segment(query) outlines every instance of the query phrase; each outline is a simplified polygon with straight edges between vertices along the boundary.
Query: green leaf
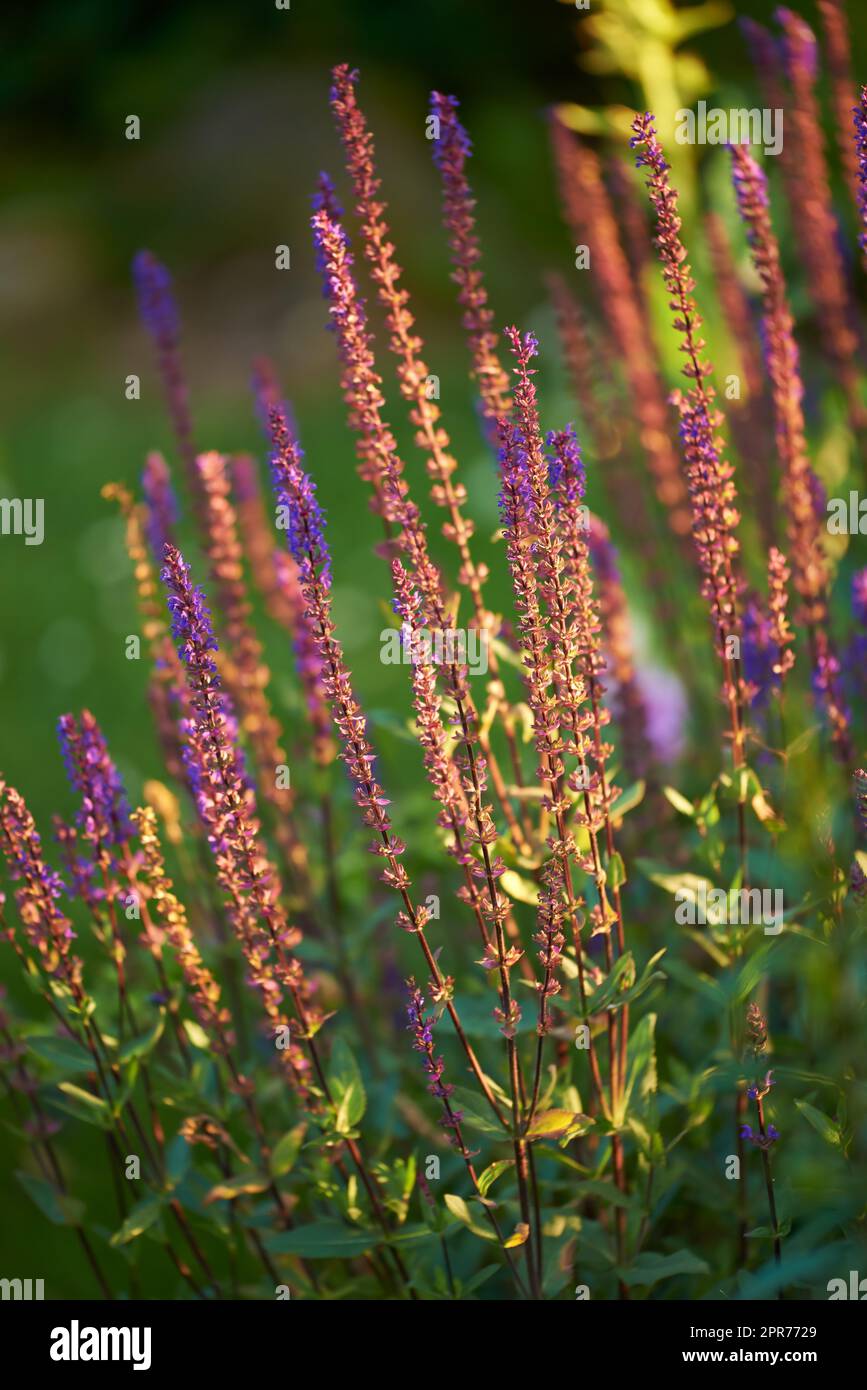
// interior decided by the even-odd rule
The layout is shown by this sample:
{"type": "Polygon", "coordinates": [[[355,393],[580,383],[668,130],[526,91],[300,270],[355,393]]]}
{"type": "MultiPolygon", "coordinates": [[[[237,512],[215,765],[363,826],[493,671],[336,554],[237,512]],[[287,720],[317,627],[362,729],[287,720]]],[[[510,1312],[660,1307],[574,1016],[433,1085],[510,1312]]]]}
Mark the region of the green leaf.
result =
{"type": "Polygon", "coordinates": [[[406,1225],[399,1230],[392,1233],[387,1244],[394,1245],[411,1245],[430,1239],[432,1232],[426,1224],[416,1223],[412,1225],[406,1225]]]}
{"type": "Polygon", "coordinates": [[[21,1171],[15,1171],[17,1180],[43,1215],[53,1224],[76,1226],[81,1224],[85,1209],[84,1203],[76,1199],[65,1196],[49,1183],[40,1177],[21,1171]]]}
{"type": "Polygon", "coordinates": [[[167,1149],[166,1160],[166,1172],[169,1186],[175,1188],[181,1183],[189,1168],[191,1156],[190,1146],[182,1134],[177,1134],[170,1143],[167,1149]]]}
{"type": "Polygon", "coordinates": [[[627,880],[627,876],[625,866],[622,857],[618,852],[614,852],[608,859],[606,867],[609,883],[612,891],[619,889],[627,880]]]}
{"type": "Polygon", "coordinates": [[[745,1233],[745,1238],[783,1238],[788,1235],[791,1229],[791,1219],[787,1219],[780,1223],[778,1230],[774,1232],[773,1228],[767,1225],[759,1226],[745,1233]]]}
{"type": "Polygon", "coordinates": [[[661,1280],[681,1274],[700,1275],[709,1273],[709,1266],[687,1250],[681,1250],[667,1255],[651,1252],[644,1252],[638,1255],[629,1267],[616,1271],[623,1282],[629,1286],[651,1287],[661,1280]]]}
{"type": "Polygon", "coordinates": [[[646,992],[653,984],[663,981],[667,978],[663,971],[654,971],[653,967],[665,952],[666,948],[662,948],[646,964],[640,979],[627,987],[626,982],[634,972],[634,964],[631,952],[627,951],[616,962],[611,972],[601,983],[593,993],[588,1001],[588,1015],[598,1012],[603,1008],[618,1009],[631,1002],[646,992]]]}
{"type": "Polygon", "coordinates": [[[49,1064],[58,1074],[65,1075],[87,1072],[94,1069],[93,1060],[86,1049],[72,1039],[58,1038],[51,1036],[35,1036],[27,1039],[28,1049],[43,1061],[49,1064]]]}
{"type": "Polygon", "coordinates": [[[160,1039],[165,1028],[166,1016],[166,1009],[161,1009],[159,1016],[150,1030],[144,1034],[130,1040],[121,1047],[119,1053],[119,1061],[124,1064],[134,1060],[139,1060],[150,1054],[160,1039]]]}
{"type": "Polygon", "coordinates": [[[306,1132],[306,1124],[302,1122],[286,1133],[278,1142],[271,1155],[271,1172],[274,1177],[279,1177],[289,1172],[294,1165],[306,1132]]]}
{"type": "Polygon", "coordinates": [[[445,1193],[444,1200],[448,1210],[474,1234],[482,1239],[495,1241],[496,1237],[492,1229],[484,1228],[475,1222],[471,1211],[465,1200],[457,1194],[445,1193]]]}
{"type": "Polygon", "coordinates": [[[210,1041],[207,1034],[200,1024],[195,1020],[186,1018],[183,1022],[183,1027],[191,1044],[198,1049],[203,1051],[210,1052],[210,1041]]]}
{"type": "Polygon", "coordinates": [[[497,1161],[489,1165],[479,1176],[478,1184],[481,1195],[486,1196],[490,1188],[500,1175],[515,1164],[515,1159],[506,1159],[497,1161]]]}
{"type": "Polygon", "coordinates": [[[627,1083],[613,1118],[616,1128],[622,1128],[632,1096],[635,1091],[639,1099],[643,1099],[656,1091],[657,1083],[655,1044],[655,1034],[656,1014],[647,1014],[640,1021],[629,1039],[628,1046],[629,1065],[627,1083]]]}
{"type": "MultiPolygon", "coordinates": [[[[468,1037],[502,1041],[502,1036],[498,1024],[493,1016],[492,1010],[497,1001],[496,997],[489,994],[484,996],[459,994],[455,997],[455,1004],[464,1030],[468,1037]]],[[[521,1021],[518,1026],[518,1033],[524,1035],[535,1031],[535,1010],[524,1009],[521,1021]]],[[[568,961],[568,957],[563,957],[563,961],[568,961]]]]}
{"type": "Polygon", "coordinates": [[[693,819],[696,814],[696,809],[692,802],[671,786],[665,786],[661,789],[666,798],[675,809],[681,813],[693,819]]]}
{"type": "Polygon", "coordinates": [[[230,1178],[223,1180],[212,1187],[204,1199],[204,1204],[207,1205],[219,1200],[226,1200],[231,1201],[245,1195],[255,1194],[267,1190],[269,1183],[267,1175],[254,1171],[247,1170],[230,1178]]]}
{"type": "Polygon", "coordinates": [[[575,1172],[585,1174],[590,1170],[563,1150],[549,1146],[545,1146],[536,1151],[537,1159],[549,1158],[575,1172]]]}
{"type": "Polygon", "coordinates": [[[357,1256],[373,1248],[383,1239],[382,1233],[350,1228],[338,1222],[322,1221],[302,1228],[265,1237],[264,1243],[269,1252],[275,1254],[294,1254],[308,1259],[357,1256]]]}
{"type": "Polygon", "coordinates": [[[120,1117],[135,1089],[140,1069],[140,1061],[135,1057],[124,1067],[122,1084],[119,1090],[113,1093],[111,1103],[111,1112],[115,1119],[120,1117]]]}
{"type": "Polygon", "coordinates": [[[505,1140],[509,1140],[509,1133],[497,1122],[496,1118],[483,1099],[475,1092],[467,1088],[455,1085],[453,1092],[454,1102],[463,1113],[462,1125],[480,1132],[505,1140]]]}
{"type": "Polygon", "coordinates": [[[159,1220],[164,1206],[163,1199],[159,1196],[149,1196],[139,1201],[129,1214],[118,1231],[110,1238],[110,1244],[116,1247],[127,1244],[136,1239],[159,1220]]]}
{"type": "Polygon", "coordinates": [[[507,870],[499,877],[499,884],[516,901],[533,906],[537,905],[539,897],[539,887],[536,883],[513,870],[507,870]]]}
{"type": "Polygon", "coordinates": [[[610,815],[612,820],[622,819],[627,813],[639,805],[643,800],[646,789],[646,784],[644,780],[639,780],[623,790],[612,804],[610,810],[610,815]]]}
{"type": "Polygon", "coordinates": [[[53,1105],[77,1119],[104,1129],[110,1129],[112,1122],[110,1109],[103,1099],[69,1082],[59,1083],[58,1089],[63,1096],[52,1095],[50,1098],[53,1105]]]}
{"type": "Polygon", "coordinates": [[[564,1109],[553,1108],[536,1114],[526,1133],[526,1138],[530,1140],[543,1138],[558,1139],[569,1133],[571,1137],[585,1133],[594,1125],[591,1117],[564,1109]]]}
{"type": "Polygon", "coordinates": [[[809,1103],[796,1098],[795,1104],[810,1124],[821,1136],[826,1142],[835,1147],[840,1147],[842,1143],[842,1136],[839,1126],[825,1114],[809,1103]]]}
{"type": "Polygon", "coordinates": [[[350,1227],[336,1221],[318,1221],[308,1226],[265,1236],[263,1242],[271,1254],[296,1254],[303,1258],[348,1258],[362,1254],[380,1244],[399,1246],[413,1245],[430,1239],[435,1232],[421,1224],[405,1227],[386,1241],[382,1232],[350,1227]]]}
{"type": "MultiPolygon", "coordinates": [[[[688,872],[671,872],[664,866],[650,860],[640,858],[635,861],[639,869],[649,880],[673,895],[680,895],[680,902],[698,903],[702,892],[708,895],[715,891],[715,885],[706,877],[688,872]]],[[[708,907],[708,925],[718,925],[722,919],[717,917],[708,907]]]]}
{"type": "Polygon", "coordinates": [[[807,728],[792,741],[785,750],[788,761],[799,755],[806,750],[816,737],[820,729],[820,725],[816,724],[807,728]]]}
{"type": "Polygon", "coordinates": [[[79,1101],[83,1104],[96,1110],[107,1113],[109,1108],[104,1099],[70,1082],[63,1082],[58,1085],[58,1089],[66,1095],[79,1101]]]}
{"type": "Polygon", "coordinates": [[[593,1197],[605,1204],[625,1208],[640,1209],[640,1202],[637,1197],[620,1191],[613,1182],[600,1179],[587,1179],[578,1181],[570,1186],[570,1191],[575,1198],[584,1196],[593,1197]]]}
{"type": "Polygon", "coordinates": [[[359,1123],[366,1110],[366,1095],[361,1074],[352,1052],[343,1038],[338,1037],[333,1046],[329,1071],[329,1086],[336,1106],[336,1128],[338,1133],[346,1134],[359,1123]]]}
{"type": "Polygon", "coordinates": [[[587,1013],[588,1017],[598,1012],[609,1004],[617,995],[621,981],[632,972],[634,977],[634,960],[631,952],[628,951],[618,958],[609,974],[604,978],[590,996],[587,1002],[587,1013]]]}
{"type": "Polygon", "coordinates": [[[496,1264],[486,1266],[461,1285],[460,1293],[464,1296],[476,1291],[481,1285],[489,1280],[492,1276],[500,1271],[500,1265],[496,1264]]]}

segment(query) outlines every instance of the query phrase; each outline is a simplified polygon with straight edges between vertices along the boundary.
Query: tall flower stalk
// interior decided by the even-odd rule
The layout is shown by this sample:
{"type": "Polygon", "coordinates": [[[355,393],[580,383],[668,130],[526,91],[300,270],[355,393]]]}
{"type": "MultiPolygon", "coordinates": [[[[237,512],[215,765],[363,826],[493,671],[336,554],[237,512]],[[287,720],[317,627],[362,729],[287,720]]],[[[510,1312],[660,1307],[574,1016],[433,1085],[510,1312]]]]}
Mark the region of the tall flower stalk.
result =
{"type": "MultiPolygon", "coordinates": [[[[444,1003],[465,1053],[489,1105],[502,1124],[506,1119],[469,1043],[453,1001],[454,980],[443,975],[424,932],[430,916],[427,908],[417,904],[410,895],[411,883],[402,860],[406,845],[394,833],[387,807],[389,802],[373,773],[374,753],[366,734],[366,722],[355,698],[331,616],[331,560],[324,534],[324,520],[311,480],[302,470],[297,443],[291,438],[285,421],[275,412],[273,427],[275,451],[273,465],[278,500],[287,507],[290,520],[287,537],[299,570],[302,590],[323,663],[325,686],[343,749],[341,755],[350,773],[364,824],[376,832],[370,850],[384,861],[381,878],[402,900],[396,924],[417,938],[430,972],[432,997],[439,1005],[444,1003]]],[[[509,1126],[513,1135],[522,1219],[530,1231],[527,1145],[520,1132],[522,1090],[515,1034],[519,1014],[512,994],[503,923],[507,907],[495,884],[504,866],[490,857],[489,848],[496,835],[488,812],[477,813],[475,830],[483,861],[484,881],[491,896],[485,911],[494,926],[500,982],[499,1022],[507,1043],[512,1116],[509,1126]]],[[[535,1297],[539,1294],[539,1272],[534,1263],[532,1241],[527,1244],[528,1275],[535,1297]]],[[[467,755],[475,768],[475,754],[470,740],[467,755]]],[[[475,780],[472,793],[478,798],[482,793],[475,780]]]]}
{"type": "MultiPolygon", "coordinates": [[[[756,1106],[757,1131],[750,1125],[744,1125],[741,1137],[758,1149],[761,1155],[762,1167],[768,1206],[775,1261],[778,1269],[781,1263],[781,1239],[770,1159],[771,1149],[780,1137],[776,1127],[766,1120],[764,1102],[774,1084],[773,1071],[767,1070],[762,1078],[758,1078],[748,1087],[747,1096],[756,1106]]],[[[748,1043],[756,1064],[764,1060],[768,1045],[767,1023],[757,1004],[752,1003],[747,1010],[747,1029],[748,1043]]],[[[782,1288],[777,1295],[782,1298],[782,1288]]]]}
{"type": "Polygon", "coordinates": [[[798,618],[807,628],[815,690],[828,723],[835,748],[844,761],[850,757],[849,718],[842,696],[839,664],[829,631],[828,595],[830,584],[815,501],[817,484],[808,458],[802,402],[803,394],[798,353],[777,242],[771,225],[766,177],[745,146],[732,146],[733,174],[738,204],[762,286],[765,357],[773,395],[777,451],[783,478],[789,545],[793,566],[795,587],[802,601],[798,618]]]}
{"type": "Polygon", "coordinates": [[[199,455],[196,461],[211,576],[225,634],[226,682],[239,717],[241,731],[249,740],[253,752],[260,795],[274,808],[278,836],[288,858],[293,876],[306,895],[310,890],[306,848],[293,820],[295,797],[291,787],[291,772],[282,743],[282,732],[267,692],[270,673],[264,661],[263,647],[251,623],[251,607],[244,582],[243,559],[226,460],[216,451],[199,455]]]}
{"type": "Polygon", "coordinates": [[[865,266],[867,266],[867,86],[862,86],[858,105],[854,107],[852,113],[854,124],[854,140],[857,157],[858,175],[857,197],[860,226],[859,242],[865,266]]]}
{"type": "MultiPolygon", "coordinates": [[[[737,498],[731,465],[724,459],[719,431],[723,417],[714,405],[715,393],[708,379],[713,369],[703,356],[702,321],[693,297],[694,283],[681,237],[677,195],[668,178],[669,166],[657,137],[652,115],[648,113],[633,120],[631,146],[638,151],[637,164],[647,170],[647,187],[656,218],[655,240],[676,332],[680,335],[686,362],[682,370],[690,383],[688,391],[675,393],[674,402],[680,415],[680,435],[692,511],[692,531],[702,578],[702,591],[710,611],[716,648],[723,672],[723,696],[728,712],[733,764],[736,770],[745,763],[746,728],[743,715],[743,690],[729,638],[740,638],[739,598],[742,584],[737,567],[739,548],[737,498]]],[[[741,848],[745,859],[745,831],[742,815],[741,848]]]]}
{"type": "Polygon", "coordinates": [[[836,133],[841,162],[848,182],[853,202],[857,205],[859,183],[858,159],[851,140],[851,113],[857,98],[852,73],[852,60],[848,24],[843,0],[816,0],[823,27],[831,82],[831,95],[836,123],[836,133]]]}
{"type": "Polygon", "coordinates": [[[619,570],[617,555],[607,527],[598,516],[590,514],[587,539],[598,597],[601,633],[609,676],[614,683],[611,705],[620,733],[625,767],[637,778],[646,777],[651,770],[653,755],[648,732],[648,713],[637,675],[628,603],[619,570]]]}
{"type": "MultiPolygon", "coordinates": [[[[396,359],[399,388],[409,407],[416,445],[424,451],[433,501],[449,513],[441,531],[457,548],[461,559],[457,585],[469,591],[474,623],[488,638],[496,633],[497,618],[485,605],[483,587],[489,572],[486,564],[475,559],[469,546],[476,526],[464,513],[466,486],[455,479],[457,464],[437,401],[439,392],[421,354],[423,343],[418,334],[387,223],[375,161],[374,139],[357,99],[358,73],[340,64],[333,71],[332,108],[345,151],[347,168],[352,182],[363,250],[385,317],[390,351],[396,359]]],[[[469,142],[456,119],[454,102],[434,96],[435,113],[440,122],[440,137],[435,146],[446,187],[446,214],[452,226],[461,292],[466,304],[475,367],[482,390],[483,411],[490,424],[494,405],[503,403],[503,371],[497,362],[491,318],[478,269],[473,264],[477,257],[470,214],[471,199],[462,173],[469,142]]],[[[502,724],[517,786],[523,786],[522,766],[495,649],[489,644],[489,700],[502,724]]],[[[342,220],[332,200],[320,199],[319,211],[337,228],[342,220]]],[[[325,242],[317,232],[317,249],[328,282],[329,257],[325,242]]]]}
{"type": "Polygon", "coordinates": [[[132,269],[138,296],[140,316],[153,341],[170,417],[174,429],[178,451],[186,470],[188,482],[193,494],[197,496],[197,480],[195,472],[196,453],[188,390],[180,355],[180,319],[168,269],[149,250],[142,250],[135,256],[132,269]]]}
{"type": "Polygon", "coordinates": [[[862,427],[867,416],[860,398],[855,358],[859,344],[849,312],[845,269],[839,246],[836,221],[830,199],[830,185],[821,114],[816,88],[818,72],[818,46],[812,30],[802,17],[786,7],[779,7],[775,15],[783,30],[781,50],[792,98],[786,109],[786,138],[793,141],[797,171],[788,181],[788,191],[797,224],[811,296],[816,307],[823,348],[845,392],[852,424],[862,427]]]}
{"type": "Polygon", "coordinates": [[[431,115],[436,123],[433,144],[434,159],[440,174],[442,188],[443,220],[448,236],[453,268],[452,277],[458,287],[458,301],[464,311],[463,324],[469,344],[472,378],[477,385],[483,417],[493,439],[497,419],[510,410],[509,377],[498,356],[498,336],[493,326],[494,318],[480,265],[481,251],[475,224],[475,200],[466,173],[466,164],[472,153],[471,141],[458,116],[459,103],[456,98],[434,91],[431,95],[431,115]]]}
{"type": "Polygon", "coordinates": [[[689,536],[690,520],[687,495],[669,438],[663,388],[654,364],[654,355],[598,160],[593,152],[556,120],[552,123],[552,139],[566,221],[577,243],[589,246],[593,283],[628,381],[631,406],[638,420],[640,442],[648,461],[657,494],[673,533],[682,541],[689,536]]]}
{"type": "MultiPolygon", "coordinates": [[[[365,309],[358,295],[352,273],[352,259],[342,227],[330,220],[324,209],[313,216],[314,239],[320,254],[333,323],[344,368],[343,383],[366,480],[372,482],[377,503],[386,521],[397,527],[400,545],[410,562],[415,582],[424,600],[424,618],[434,630],[445,631],[454,626],[454,601],[447,594],[443,576],[429,553],[425,525],[411,496],[393,434],[382,416],[384,400],[370,342],[365,309]]],[[[503,776],[492,749],[489,735],[482,729],[465,679],[460,681],[453,663],[442,668],[451,693],[464,713],[468,728],[479,728],[479,741],[501,809],[516,843],[525,851],[529,848],[526,834],[514,813],[503,776]]]]}

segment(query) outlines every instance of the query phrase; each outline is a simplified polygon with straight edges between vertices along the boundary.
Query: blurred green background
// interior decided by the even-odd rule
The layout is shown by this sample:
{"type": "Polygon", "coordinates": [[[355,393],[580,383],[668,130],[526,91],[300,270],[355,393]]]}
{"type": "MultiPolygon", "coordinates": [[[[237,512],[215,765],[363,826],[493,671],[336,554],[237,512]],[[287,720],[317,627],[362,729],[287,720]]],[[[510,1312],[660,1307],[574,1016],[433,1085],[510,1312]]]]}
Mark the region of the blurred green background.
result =
{"type": "MultiPolygon", "coordinates": [[[[572,250],[559,215],[544,116],[555,101],[637,103],[641,95],[626,79],[590,76],[579,67],[581,14],[556,0],[436,0],[294,0],[288,13],[271,3],[117,3],[70,0],[3,17],[3,204],[0,225],[0,496],[45,498],[45,541],[26,547],[21,537],[0,537],[2,771],[25,795],[48,840],[51,812],[72,810],[53,731],[59,713],[90,706],[101,723],[134,800],[161,767],[145,696],[147,665],[125,659],[125,638],[139,626],[120,524],[98,493],[108,479],[135,485],[147,449],[160,448],[176,462],[149,341],[138,324],[128,268],[136,249],[149,247],[171,268],[183,322],[183,350],[199,447],[265,452],[248,387],[252,360],[263,352],[272,358],[297,415],[306,453],[329,517],[340,633],[364,703],[407,714],[407,691],[378,660],[386,574],[371,549],[379,534],[358,478],[309,237],[309,200],[320,168],[332,172],[344,197],[341,153],[328,108],[329,68],[345,60],[362,68],[360,99],[372,124],[393,233],[432,371],[441,379],[441,404],[479,529],[481,554],[497,523],[494,470],[475,418],[425,122],[430,88],[456,93],[476,150],[471,169],[490,292],[498,322],[543,328],[553,349],[542,275],[551,267],[572,268],[572,250]],[[124,378],[132,372],[142,377],[141,401],[124,400],[124,378]],[[290,245],[291,271],[275,270],[274,248],[290,245]],[[125,118],[140,116],[141,140],[124,139],[125,118]]],[[[55,1236],[14,1190],[3,1197],[2,1272],[42,1273],[55,1236]]],[[[740,34],[732,21],[689,43],[729,92],[755,90],[740,34]]],[[[542,362],[545,426],[560,424],[573,413],[552,350],[542,362]]],[[[417,497],[426,496],[423,466],[389,375],[390,410],[417,497]]],[[[278,706],[290,685],[291,655],[270,630],[268,638],[278,706]]],[[[399,741],[382,739],[390,785],[418,778],[399,741]]],[[[54,1276],[74,1294],[78,1253],[64,1244],[54,1276]]],[[[20,1146],[0,1138],[0,1173],[9,1174],[20,1146]]],[[[738,10],[766,21],[774,5],[751,0],[738,10]]],[[[499,556],[491,598],[505,603],[499,556]]],[[[0,979],[18,975],[3,952],[0,979]]],[[[855,47],[864,59],[867,33],[854,34],[855,47]]]]}
{"type": "MultiPolygon", "coordinates": [[[[377,533],[358,482],[310,242],[309,201],[319,169],[330,170],[344,193],[339,147],[327,103],[332,64],[345,59],[362,68],[361,98],[372,124],[394,235],[433,372],[441,378],[442,405],[483,541],[497,524],[494,477],[476,422],[439,210],[438,182],[424,135],[428,93],[435,86],[458,95],[476,149],[471,168],[492,302],[498,321],[543,327],[553,350],[542,276],[549,267],[572,268],[569,239],[559,216],[544,115],[557,101],[636,103],[640,94],[627,79],[591,77],[578,66],[583,17],[568,4],[445,0],[434,5],[387,0],[294,0],[288,12],[269,4],[71,2],[3,19],[3,207],[0,228],[0,495],[45,498],[46,534],[42,547],[25,546],[20,536],[0,539],[0,579],[4,596],[0,657],[4,771],[25,790],[39,820],[69,803],[52,741],[57,714],[88,703],[102,722],[134,793],[157,766],[144,699],[145,666],[124,658],[124,637],[138,628],[119,523],[98,490],[110,478],[135,484],[147,448],[173,449],[149,342],[138,325],[128,266],[137,248],[150,247],[172,270],[183,323],[183,350],[199,447],[265,452],[248,390],[251,362],[261,352],[272,357],[297,414],[307,455],[328,512],[335,553],[338,613],[362,690],[377,697],[387,689],[387,670],[376,660],[383,576],[369,550],[377,533]],[[142,377],[142,400],[125,401],[123,380],[131,372],[142,377]],[[275,270],[274,247],[291,246],[291,271],[275,270]],[[141,141],[123,138],[128,113],[141,119],[141,141]]],[[[755,89],[737,26],[731,21],[685,45],[705,59],[722,89],[755,89]]],[[[542,364],[547,426],[573,413],[551,350],[542,364]]],[[[388,376],[391,423],[397,428],[414,486],[422,496],[423,464],[405,429],[405,413],[388,376]]],[[[768,20],[771,0],[748,0],[738,11],[768,20]]]]}

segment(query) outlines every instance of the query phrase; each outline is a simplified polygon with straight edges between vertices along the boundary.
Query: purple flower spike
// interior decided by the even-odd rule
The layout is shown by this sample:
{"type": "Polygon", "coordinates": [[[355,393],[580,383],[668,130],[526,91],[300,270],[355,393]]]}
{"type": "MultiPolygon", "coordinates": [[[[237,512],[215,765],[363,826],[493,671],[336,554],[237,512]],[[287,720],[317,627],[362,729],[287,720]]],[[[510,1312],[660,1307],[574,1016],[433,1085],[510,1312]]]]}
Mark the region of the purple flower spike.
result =
{"type": "Polygon", "coordinates": [[[158,366],[180,454],[184,462],[194,497],[198,500],[198,492],[192,422],[189,409],[188,393],[179,353],[180,321],[172,289],[171,277],[165,266],[149,251],[143,250],[134,257],[132,269],[141,318],[154,343],[158,366]]]}
{"type": "Polygon", "coordinates": [[[188,668],[193,666],[209,676],[217,677],[217,666],[207,654],[218,649],[210,614],[201,586],[194,586],[190,580],[190,566],[174,546],[165,545],[165,564],[160,577],[170,590],[167,602],[171,618],[171,630],[181,659],[188,668]]]}
{"type": "Polygon", "coordinates": [[[133,278],[137,293],[140,313],[143,322],[154,339],[161,348],[175,342],[180,333],[180,321],[173,293],[171,277],[166,267],[148,250],[142,250],[135,255],[132,266],[133,278]]]}
{"type": "Polygon", "coordinates": [[[331,557],[325,537],[325,517],[316,495],[316,486],[302,467],[303,453],[282,412],[277,408],[272,410],[271,423],[275,449],[271,462],[272,477],[276,497],[282,514],[277,523],[287,531],[288,545],[305,583],[310,580],[311,558],[318,571],[319,581],[327,591],[331,586],[331,557]]]}
{"type": "Polygon", "coordinates": [[[433,155],[436,166],[440,169],[457,159],[462,161],[472,156],[472,144],[467,132],[456,115],[460,104],[454,96],[433,92],[431,96],[432,113],[439,119],[439,135],[433,142],[433,155]]]}
{"type": "MultiPolygon", "coordinates": [[[[410,994],[410,1001],[407,1007],[408,1027],[413,1034],[413,1048],[424,1055],[424,1068],[427,1074],[431,1078],[427,1089],[434,1096],[447,1103],[455,1087],[442,1081],[444,1066],[443,1057],[437,1057],[434,1052],[432,1020],[424,1015],[424,996],[412,978],[407,983],[410,994]]],[[[462,1112],[456,1111],[446,1104],[446,1117],[443,1121],[445,1127],[454,1128],[461,1123],[462,1112]]]]}
{"type": "Polygon", "coordinates": [[[558,506],[565,502],[576,506],[581,504],[586,490],[586,474],[580,446],[573,424],[569,424],[565,430],[548,432],[545,443],[550,457],[549,484],[558,506]]]}
{"type": "Polygon", "coordinates": [[[171,480],[169,469],[162,454],[153,450],[148,454],[142,474],[142,487],[147,507],[147,535],[152,554],[159,565],[162,560],[166,543],[173,542],[175,530],[179,516],[178,502],[171,480]]]}
{"type": "Polygon", "coordinates": [[[332,222],[342,222],[344,215],[344,211],[337,197],[333,182],[329,175],[323,171],[319,175],[317,182],[317,188],[311,200],[314,213],[324,211],[332,222]]]}
{"type": "Polygon", "coordinates": [[[780,684],[779,672],[781,653],[774,639],[771,618],[755,596],[751,596],[745,607],[742,620],[743,646],[743,668],[751,703],[760,709],[767,705],[772,693],[780,684]]]}
{"type": "Polygon", "coordinates": [[[260,355],[254,362],[251,381],[257,417],[266,439],[270,440],[271,432],[271,411],[276,408],[287,421],[294,432],[294,419],[290,405],[283,397],[276,370],[269,358],[260,355]]]}
{"type": "Polygon", "coordinates": [[[862,250],[867,259],[867,86],[862,86],[859,105],[853,108],[853,116],[858,167],[858,180],[859,186],[858,199],[862,230],[859,240],[862,250]]]}
{"type": "Polygon", "coordinates": [[[71,714],[62,715],[58,722],[58,731],[63,755],[71,785],[82,796],[82,804],[76,818],[82,836],[97,848],[97,853],[106,852],[108,846],[121,846],[127,843],[132,833],[128,805],[120,776],[109,755],[107,745],[97,722],[90,711],[83,710],[78,723],[71,714]]]}
{"type": "Polygon", "coordinates": [[[466,174],[466,165],[473,152],[471,142],[457,115],[459,104],[457,98],[434,91],[431,95],[431,113],[438,123],[437,137],[433,142],[433,158],[440,175],[443,198],[443,219],[448,234],[454,280],[458,287],[458,301],[463,311],[463,325],[468,338],[473,376],[479,391],[478,407],[490,442],[496,445],[496,421],[510,411],[509,378],[498,357],[498,338],[481,267],[481,249],[475,222],[475,199],[466,174]]]}
{"type": "Polygon", "coordinates": [[[852,611],[856,621],[861,627],[867,628],[867,566],[853,574],[851,591],[852,597],[852,611]]]}
{"type": "Polygon", "coordinates": [[[860,768],[853,773],[857,811],[862,832],[867,836],[867,771],[860,768]]]}

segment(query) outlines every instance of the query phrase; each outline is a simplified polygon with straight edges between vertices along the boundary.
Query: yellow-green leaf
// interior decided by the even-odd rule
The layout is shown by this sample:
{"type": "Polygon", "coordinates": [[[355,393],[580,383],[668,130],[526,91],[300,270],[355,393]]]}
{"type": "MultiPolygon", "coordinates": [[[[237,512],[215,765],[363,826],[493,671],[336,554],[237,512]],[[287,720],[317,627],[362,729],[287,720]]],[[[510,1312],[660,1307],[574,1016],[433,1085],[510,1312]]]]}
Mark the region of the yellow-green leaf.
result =
{"type": "Polygon", "coordinates": [[[240,1174],[220,1182],[211,1189],[203,1200],[206,1205],[219,1200],[234,1200],[241,1196],[259,1193],[267,1189],[269,1182],[267,1176],[254,1171],[240,1174]]]}
{"type": "Polygon", "coordinates": [[[681,813],[691,818],[695,817],[696,809],[692,802],[671,786],[664,786],[662,789],[666,798],[675,809],[681,813]]]}
{"type": "Polygon", "coordinates": [[[444,1197],[445,1204],[450,1212],[469,1229],[476,1235],[483,1239],[495,1241],[496,1237],[493,1231],[476,1224],[469,1207],[465,1200],[457,1194],[446,1193],[444,1197]]]}
{"type": "Polygon", "coordinates": [[[585,1125],[590,1128],[593,1122],[590,1117],[564,1109],[553,1108],[536,1114],[526,1133],[527,1139],[550,1138],[559,1138],[577,1126],[580,1130],[585,1125]]]}
{"type": "Polygon", "coordinates": [[[510,1249],[524,1244],[528,1240],[530,1229],[526,1223],[519,1223],[516,1227],[514,1233],[503,1242],[506,1249],[510,1249]]]}
{"type": "Polygon", "coordinates": [[[538,885],[513,870],[506,870],[501,876],[499,881],[504,890],[515,900],[529,905],[534,906],[538,903],[539,893],[538,885]]]}
{"type": "Polygon", "coordinates": [[[271,1172],[276,1178],[290,1171],[295,1162],[306,1131],[306,1125],[302,1122],[282,1136],[271,1154],[271,1172]]]}

